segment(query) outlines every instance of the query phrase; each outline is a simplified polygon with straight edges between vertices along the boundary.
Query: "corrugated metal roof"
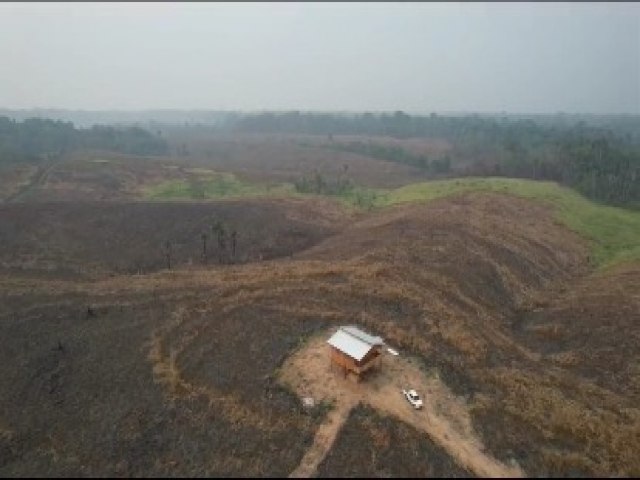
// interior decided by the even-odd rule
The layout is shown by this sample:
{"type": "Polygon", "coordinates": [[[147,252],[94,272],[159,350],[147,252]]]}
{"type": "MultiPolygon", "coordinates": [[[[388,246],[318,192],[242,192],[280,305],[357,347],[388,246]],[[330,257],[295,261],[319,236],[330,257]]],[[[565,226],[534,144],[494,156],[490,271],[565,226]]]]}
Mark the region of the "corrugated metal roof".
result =
{"type": "Polygon", "coordinates": [[[384,344],[382,338],[372,336],[352,326],[340,327],[338,331],[326,342],[345,353],[359,362],[375,345],[384,344]]]}
{"type": "Polygon", "coordinates": [[[353,358],[359,362],[371,349],[373,347],[369,344],[357,338],[342,330],[338,330],[328,341],[329,344],[353,358]]]}
{"type": "Polygon", "coordinates": [[[384,340],[380,337],[371,335],[365,332],[354,326],[344,326],[340,328],[353,336],[354,336],[362,340],[371,345],[380,345],[384,344],[384,340]]]}

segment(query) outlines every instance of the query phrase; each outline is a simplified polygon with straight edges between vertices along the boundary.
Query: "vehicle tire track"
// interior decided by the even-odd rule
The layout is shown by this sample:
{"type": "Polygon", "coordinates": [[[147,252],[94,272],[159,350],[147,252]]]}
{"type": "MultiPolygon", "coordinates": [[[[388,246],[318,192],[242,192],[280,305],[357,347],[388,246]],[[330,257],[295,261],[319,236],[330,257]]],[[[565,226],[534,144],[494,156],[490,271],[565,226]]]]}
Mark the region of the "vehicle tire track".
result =
{"type": "Polygon", "coordinates": [[[324,422],[320,425],[315,434],[313,443],[307,451],[294,471],[289,476],[289,478],[309,478],[314,475],[318,467],[331,449],[335,441],[340,430],[348,418],[351,410],[358,402],[339,402],[327,415],[324,422]]]}

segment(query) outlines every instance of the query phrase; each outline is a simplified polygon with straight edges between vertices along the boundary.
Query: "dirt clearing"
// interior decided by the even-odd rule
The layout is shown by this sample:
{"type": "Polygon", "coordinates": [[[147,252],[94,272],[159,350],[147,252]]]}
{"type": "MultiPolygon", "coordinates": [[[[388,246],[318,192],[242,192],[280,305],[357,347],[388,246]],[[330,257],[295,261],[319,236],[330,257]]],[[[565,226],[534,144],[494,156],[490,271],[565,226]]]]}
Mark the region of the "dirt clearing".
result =
{"type": "Polygon", "coordinates": [[[426,374],[416,360],[401,355],[395,356],[385,353],[379,370],[360,383],[350,381],[331,369],[326,341],[330,334],[324,332],[309,340],[307,344],[286,360],[280,371],[280,380],[295,391],[301,397],[311,397],[315,400],[333,403],[334,407],[316,433],[313,444],[291,476],[302,477],[312,476],[331,448],[340,429],[348,417],[349,410],[362,401],[379,411],[397,418],[424,432],[440,445],[463,467],[482,477],[523,477],[523,471],[517,466],[507,466],[484,453],[484,447],[473,429],[470,414],[464,401],[452,393],[439,377],[436,370],[426,374]],[[423,396],[424,406],[422,411],[414,411],[401,394],[401,388],[414,388],[423,396]]]}

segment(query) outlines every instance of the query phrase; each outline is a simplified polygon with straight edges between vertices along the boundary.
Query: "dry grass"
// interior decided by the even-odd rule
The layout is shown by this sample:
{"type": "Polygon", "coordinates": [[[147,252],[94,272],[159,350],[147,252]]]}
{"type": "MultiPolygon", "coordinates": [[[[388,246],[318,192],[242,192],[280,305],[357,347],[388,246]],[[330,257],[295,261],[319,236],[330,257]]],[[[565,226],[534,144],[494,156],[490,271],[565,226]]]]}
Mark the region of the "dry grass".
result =
{"type": "Polygon", "coordinates": [[[598,476],[637,476],[640,471],[640,461],[636,454],[640,446],[638,435],[640,424],[640,408],[625,408],[627,401],[600,389],[589,382],[567,377],[564,373],[543,374],[517,369],[500,368],[484,375],[483,379],[505,395],[499,401],[500,408],[508,418],[521,422],[536,432],[536,437],[542,439],[538,448],[545,470],[554,475],[575,471],[598,476]]]}
{"type": "MultiPolygon", "coordinates": [[[[498,221],[502,206],[500,197],[491,197],[484,205],[484,222],[474,222],[471,231],[459,217],[450,223],[438,216],[439,208],[406,210],[395,213],[388,223],[376,221],[378,250],[362,251],[348,240],[353,237],[368,238],[360,229],[369,227],[367,221],[354,227],[355,233],[345,232],[342,243],[335,237],[307,252],[296,262],[273,263],[248,270],[226,270],[224,279],[209,277],[207,283],[221,287],[219,293],[206,309],[226,315],[244,306],[273,308],[290,317],[317,317],[333,323],[355,322],[380,333],[400,348],[420,354],[428,361],[435,358],[453,368],[463,370],[473,384],[495,385],[495,391],[486,398],[493,409],[500,404],[510,416],[526,410],[529,414],[521,419],[533,428],[548,412],[548,392],[537,396],[533,390],[539,389],[540,380],[527,382],[504,375],[489,378],[488,358],[497,353],[510,363],[528,364],[541,356],[513,339],[507,327],[508,306],[532,302],[543,287],[580,271],[580,254],[575,253],[578,240],[569,233],[556,230],[545,235],[546,245],[527,243],[527,228],[546,229],[543,210],[536,221],[522,225],[514,215],[508,223],[498,221]],[[435,260],[436,268],[431,270],[409,263],[405,242],[393,236],[393,247],[385,246],[384,225],[392,227],[397,215],[427,213],[436,217],[436,224],[428,216],[424,229],[450,231],[455,227],[471,234],[466,241],[454,241],[444,246],[447,255],[458,260],[453,264],[435,260]],[[477,273],[478,260],[487,268],[487,278],[500,277],[501,299],[506,292],[511,298],[506,307],[487,300],[487,281],[460,276],[457,265],[463,264],[477,273]],[[343,262],[320,261],[330,249],[340,252],[343,262]],[[494,392],[512,391],[506,407],[494,392]],[[524,267],[504,260],[522,259],[524,267]],[[402,260],[399,264],[388,262],[390,258],[402,260]],[[505,234],[496,234],[496,230],[507,228],[505,234]],[[504,256],[504,248],[516,253],[504,256]],[[492,246],[498,238],[501,246],[492,246]],[[530,270],[534,264],[539,270],[530,270]]],[[[428,245],[416,245],[425,265],[429,265],[429,256],[442,256],[443,252],[430,249],[428,245]]],[[[572,422],[582,417],[577,415],[554,418],[553,423],[570,431],[572,422]]],[[[204,326],[193,329],[189,340],[208,335],[204,326]]],[[[552,440],[563,432],[561,427],[549,427],[547,440],[552,440]]],[[[585,461],[581,466],[587,471],[599,471],[593,461],[585,461]]],[[[559,326],[549,326],[545,334],[554,333],[559,340],[559,326]]],[[[562,389],[557,386],[551,388],[561,403],[562,389]]],[[[538,447],[539,459],[547,459],[543,444],[538,447]]],[[[609,465],[602,456],[600,468],[606,469],[609,465]]],[[[587,442],[586,438],[576,434],[577,442],[587,442]]],[[[417,215],[409,225],[416,229],[417,215]]],[[[468,207],[473,211],[481,200],[468,207]]],[[[553,471],[555,463],[544,466],[553,471]]],[[[516,212],[526,208],[523,203],[516,212]]]]}
{"type": "MultiPolygon", "coordinates": [[[[395,187],[428,177],[424,171],[410,166],[375,159],[352,153],[326,150],[326,137],[295,135],[263,135],[257,134],[221,135],[213,135],[209,133],[185,133],[168,134],[167,139],[176,146],[187,143],[190,153],[188,157],[179,159],[176,164],[187,162],[191,165],[196,165],[236,174],[240,178],[253,182],[264,183],[290,182],[302,175],[317,171],[327,178],[336,178],[347,164],[349,177],[359,185],[374,187],[395,187]]],[[[422,142],[418,145],[410,145],[410,148],[418,148],[422,150],[442,150],[448,146],[438,142],[422,142]]]]}
{"type": "MultiPolygon", "coordinates": [[[[195,421],[212,422],[207,415],[218,416],[227,431],[247,431],[260,440],[260,448],[277,441],[287,446],[284,453],[255,453],[234,445],[210,456],[210,472],[267,472],[269,457],[278,458],[279,469],[294,469],[317,423],[310,415],[291,414],[297,403],[283,391],[274,390],[273,375],[291,352],[316,331],[343,323],[356,323],[381,335],[400,350],[416,356],[428,367],[437,367],[444,382],[458,395],[471,397],[474,427],[491,453],[505,462],[514,457],[529,475],[637,475],[640,437],[638,343],[640,274],[637,265],[589,275],[586,242],[553,220],[550,210],[526,200],[494,194],[469,193],[465,196],[440,199],[426,205],[405,205],[368,215],[292,258],[218,268],[192,268],[134,276],[118,276],[90,281],[34,280],[5,275],[0,278],[0,287],[13,293],[3,294],[5,318],[13,318],[14,306],[34,297],[40,305],[55,304],[58,298],[90,298],[97,304],[116,298],[124,305],[135,305],[140,297],[156,297],[171,306],[164,316],[155,318],[144,349],[149,371],[172,403],[202,402],[208,406],[195,421]]],[[[389,438],[413,438],[375,422],[367,427],[375,449],[365,455],[382,455],[389,438]]],[[[177,461],[163,453],[159,466],[177,461]]],[[[31,307],[24,307],[21,314],[29,316],[31,307]]]]}

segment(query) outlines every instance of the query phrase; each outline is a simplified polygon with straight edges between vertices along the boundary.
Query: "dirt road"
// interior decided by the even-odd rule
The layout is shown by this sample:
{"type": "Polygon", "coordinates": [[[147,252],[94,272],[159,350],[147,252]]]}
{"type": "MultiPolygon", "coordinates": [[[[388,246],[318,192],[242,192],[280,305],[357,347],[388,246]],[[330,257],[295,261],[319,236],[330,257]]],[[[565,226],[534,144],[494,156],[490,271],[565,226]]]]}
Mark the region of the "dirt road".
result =
{"type": "Polygon", "coordinates": [[[24,197],[35,188],[44,185],[50,172],[57,163],[58,162],[49,162],[49,163],[38,167],[37,169],[27,183],[14,193],[5,198],[4,203],[16,202],[24,197]]]}
{"type": "Polygon", "coordinates": [[[312,397],[317,401],[333,401],[335,406],[317,432],[313,443],[296,469],[291,473],[291,477],[310,477],[316,472],[317,468],[330,450],[351,409],[360,402],[368,404],[384,414],[393,416],[425,433],[444,448],[463,467],[481,477],[521,477],[525,474],[518,466],[507,466],[485,453],[482,443],[474,432],[468,408],[463,400],[453,395],[436,373],[426,375],[413,359],[385,354],[380,371],[363,383],[357,384],[331,371],[326,342],[329,334],[325,333],[311,340],[287,360],[281,369],[280,380],[295,390],[300,397],[312,397]],[[401,388],[415,388],[424,398],[424,408],[420,411],[413,410],[401,394],[401,388]]]}
{"type": "Polygon", "coordinates": [[[318,466],[324,458],[333,445],[342,426],[346,421],[351,410],[356,404],[343,401],[328,413],[327,417],[318,429],[314,437],[314,442],[310,448],[306,453],[298,466],[289,476],[291,478],[310,478],[315,472],[318,466]]]}

